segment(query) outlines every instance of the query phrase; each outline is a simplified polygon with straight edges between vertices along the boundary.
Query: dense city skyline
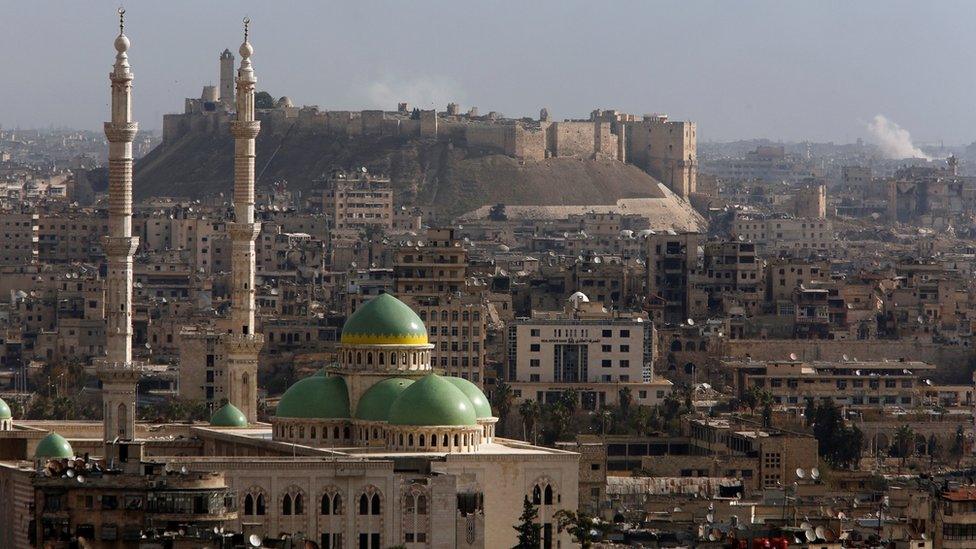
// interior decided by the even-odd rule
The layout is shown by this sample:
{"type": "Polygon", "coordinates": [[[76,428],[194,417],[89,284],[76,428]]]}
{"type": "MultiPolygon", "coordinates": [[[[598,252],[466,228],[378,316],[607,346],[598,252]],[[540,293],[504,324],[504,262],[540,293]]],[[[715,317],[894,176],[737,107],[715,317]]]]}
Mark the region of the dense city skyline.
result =
{"type": "MultiPolygon", "coordinates": [[[[976,115],[967,106],[976,82],[967,66],[967,24],[976,14],[975,5],[955,2],[925,9],[909,2],[799,3],[752,2],[694,2],[617,3],[611,7],[574,3],[497,4],[481,11],[463,10],[451,3],[427,2],[415,7],[373,1],[348,5],[293,2],[285,8],[271,3],[202,4],[130,5],[128,18],[135,37],[131,57],[139,96],[133,107],[145,130],[160,129],[162,114],[181,111],[183,97],[198,97],[201,84],[215,83],[218,52],[234,46],[241,16],[250,15],[260,44],[255,55],[264,69],[263,90],[324,108],[394,108],[400,98],[422,107],[443,109],[448,100],[516,116],[536,116],[543,106],[557,119],[586,117],[593,108],[614,108],[629,112],[657,111],[698,122],[702,141],[759,138],[851,142],[859,138],[871,139],[869,125],[879,113],[898,124],[920,142],[971,143],[976,115]]],[[[2,18],[19,21],[0,36],[2,50],[30,52],[5,60],[6,99],[0,106],[0,124],[7,128],[62,126],[96,130],[105,119],[104,86],[87,76],[109,68],[90,52],[103,45],[115,3],[59,5],[47,1],[0,6],[2,18]]]]}

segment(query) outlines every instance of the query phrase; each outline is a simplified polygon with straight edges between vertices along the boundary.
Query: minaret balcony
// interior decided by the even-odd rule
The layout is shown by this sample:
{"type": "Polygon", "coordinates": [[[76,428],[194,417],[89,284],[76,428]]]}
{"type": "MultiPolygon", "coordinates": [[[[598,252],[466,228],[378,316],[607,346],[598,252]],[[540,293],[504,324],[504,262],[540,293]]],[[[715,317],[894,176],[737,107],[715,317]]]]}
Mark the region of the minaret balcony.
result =
{"type": "Polygon", "coordinates": [[[235,120],[230,123],[230,129],[232,136],[236,139],[255,139],[260,131],[260,121],[251,121],[235,120]]]}
{"type": "Polygon", "coordinates": [[[104,236],[102,239],[102,245],[104,253],[109,257],[133,256],[138,248],[140,238],[132,236],[128,237],[120,236],[104,236]]]}
{"type": "Polygon", "coordinates": [[[265,339],[263,334],[252,333],[252,334],[227,333],[222,335],[221,339],[224,344],[227,354],[257,354],[263,346],[265,339]]]}
{"type": "Polygon", "coordinates": [[[230,236],[232,241],[254,241],[260,232],[261,228],[260,223],[231,222],[226,225],[227,231],[230,236]]]}
{"type": "Polygon", "coordinates": [[[104,122],[104,132],[108,141],[112,143],[125,142],[132,142],[138,130],[138,122],[122,122],[118,123],[112,122],[104,122]]]}

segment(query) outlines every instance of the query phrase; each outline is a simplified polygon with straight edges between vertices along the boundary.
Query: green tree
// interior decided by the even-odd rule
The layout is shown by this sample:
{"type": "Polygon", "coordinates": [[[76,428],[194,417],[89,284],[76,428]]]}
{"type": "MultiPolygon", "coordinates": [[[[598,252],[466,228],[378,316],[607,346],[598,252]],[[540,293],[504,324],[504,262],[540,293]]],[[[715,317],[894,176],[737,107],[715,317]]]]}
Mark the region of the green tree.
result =
{"type": "Polygon", "coordinates": [[[763,405],[762,412],[762,422],[764,428],[768,428],[772,427],[772,405],[768,402],[763,405]]]}
{"type": "Polygon", "coordinates": [[[494,221],[507,221],[506,206],[502,203],[498,203],[490,208],[489,213],[489,220],[494,221]]]}
{"type": "Polygon", "coordinates": [[[512,549],[538,549],[541,542],[541,524],[537,523],[538,515],[538,510],[530,501],[528,496],[524,496],[523,503],[523,510],[519,518],[519,523],[513,527],[516,530],[518,543],[512,549]]]}
{"type": "Polygon", "coordinates": [[[521,403],[518,408],[518,412],[522,419],[523,435],[523,440],[535,442],[535,434],[536,420],[540,413],[540,407],[537,401],[533,400],[526,400],[521,403]]]}
{"type": "Polygon", "coordinates": [[[514,398],[511,388],[508,384],[501,382],[491,392],[490,396],[492,408],[499,419],[498,424],[501,429],[499,434],[508,435],[505,431],[505,425],[510,413],[514,398]]]}
{"type": "Polygon", "coordinates": [[[591,547],[594,541],[599,539],[602,529],[602,524],[593,517],[581,512],[578,513],[570,510],[563,509],[556,512],[553,516],[557,522],[557,528],[559,532],[567,531],[579,544],[581,548],[585,549],[591,547]]]}
{"type": "Polygon", "coordinates": [[[628,386],[619,391],[619,409],[621,421],[627,422],[629,418],[633,401],[633,396],[632,391],[628,386]]]}
{"type": "Polygon", "coordinates": [[[893,447],[896,456],[901,458],[901,464],[904,465],[907,459],[915,454],[916,445],[916,438],[915,433],[909,425],[906,424],[899,427],[896,431],[893,440],[893,447]]]}
{"type": "Polygon", "coordinates": [[[813,433],[818,442],[818,454],[834,467],[848,468],[859,463],[863,441],[863,433],[856,427],[848,428],[844,421],[839,407],[832,400],[828,399],[819,403],[816,407],[813,419],[813,433]]]}
{"type": "Polygon", "coordinates": [[[960,468],[961,460],[965,453],[965,433],[962,425],[958,426],[949,451],[951,457],[956,460],[956,468],[960,468]]]}
{"type": "Polygon", "coordinates": [[[255,109],[270,109],[274,107],[275,102],[273,96],[269,93],[265,91],[260,91],[255,94],[255,109]]]}

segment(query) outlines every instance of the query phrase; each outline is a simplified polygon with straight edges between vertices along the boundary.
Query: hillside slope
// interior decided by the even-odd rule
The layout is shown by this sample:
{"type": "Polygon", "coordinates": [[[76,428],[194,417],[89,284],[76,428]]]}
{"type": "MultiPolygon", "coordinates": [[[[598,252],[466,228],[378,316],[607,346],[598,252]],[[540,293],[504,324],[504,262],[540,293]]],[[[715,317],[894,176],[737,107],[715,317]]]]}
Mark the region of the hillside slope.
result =
{"type": "MultiPolygon", "coordinates": [[[[612,204],[621,198],[660,197],[657,181],[636,167],[611,160],[586,160],[563,158],[523,162],[510,157],[467,149],[463,146],[435,140],[360,137],[350,138],[306,130],[259,134],[257,145],[256,175],[259,188],[278,180],[286,180],[290,189],[309,191],[324,175],[337,168],[350,169],[365,166],[372,172],[390,174],[397,192],[397,202],[430,207],[446,216],[454,216],[486,204],[546,204],[553,205],[612,204]]],[[[222,192],[228,195],[232,185],[233,163],[233,141],[231,137],[204,133],[192,133],[175,142],[158,147],[137,163],[135,171],[135,191],[137,198],[152,196],[181,196],[197,198],[222,192]]]]}

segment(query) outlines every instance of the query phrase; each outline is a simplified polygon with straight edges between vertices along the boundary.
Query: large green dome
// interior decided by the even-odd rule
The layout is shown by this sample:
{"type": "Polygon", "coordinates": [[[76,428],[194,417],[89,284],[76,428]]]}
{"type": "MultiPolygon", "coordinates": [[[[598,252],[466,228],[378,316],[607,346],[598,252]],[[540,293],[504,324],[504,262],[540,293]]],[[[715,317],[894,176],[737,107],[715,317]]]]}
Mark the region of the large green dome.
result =
{"type": "Polygon", "coordinates": [[[0,420],[12,419],[12,414],[11,410],[6,402],[2,399],[0,399],[0,420]]]}
{"type": "Polygon", "coordinates": [[[407,305],[392,295],[383,293],[377,296],[361,306],[348,318],[343,327],[341,338],[342,344],[391,345],[424,345],[428,343],[426,327],[417,314],[407,305]]]}
{"type": "Polygon", "coordinates": [[[435,374],[430,374],[408,386],[392,404],[389,415],[389,423],[399,425],[450,426],[475,426],[477,417],[474,406],[468,397],[452,383],[445,378],[435,374]]]}
{"type": "Polygon", "coordinates": [[[37,458],[57,459],[74,457],[74,452],[69,442],[63,437],[55,432],[51,432],[40,441],[35,450],[34,457],[37,458]]]}
{"type": "Polygon", "coordinates": [[[414,381],[410,379],[400,378],[388,378],[377,383],[368,389],[360,398],[356,408],[356,419],[371,421],[388,421],[391,407],[393,403],[414,381]]]}
{"type": "Polygon", "coordinates": [[[493,418],[492,410],[487,398],[479,387],[473,383],[463,378],[449,376],[444,378],[450,382],[467,396],[474,406],[475,413],[478,419],[493,418]]]}
{"type": "Polygon", "coordinates": [[[280,398],[275,414],[278,418],[341,419],[346,419],[350,417],[350,409],[348,391],[345,379],[341,377],[328,377],[321,372],[294,383],[280,398]]]}
{"type": "Polygon", "coordinates": [[[225,427],[247,427],[248,423],[247,418],[240,409],[228,402],[213,414],[210,421],[210,426],[225,427]]]}

